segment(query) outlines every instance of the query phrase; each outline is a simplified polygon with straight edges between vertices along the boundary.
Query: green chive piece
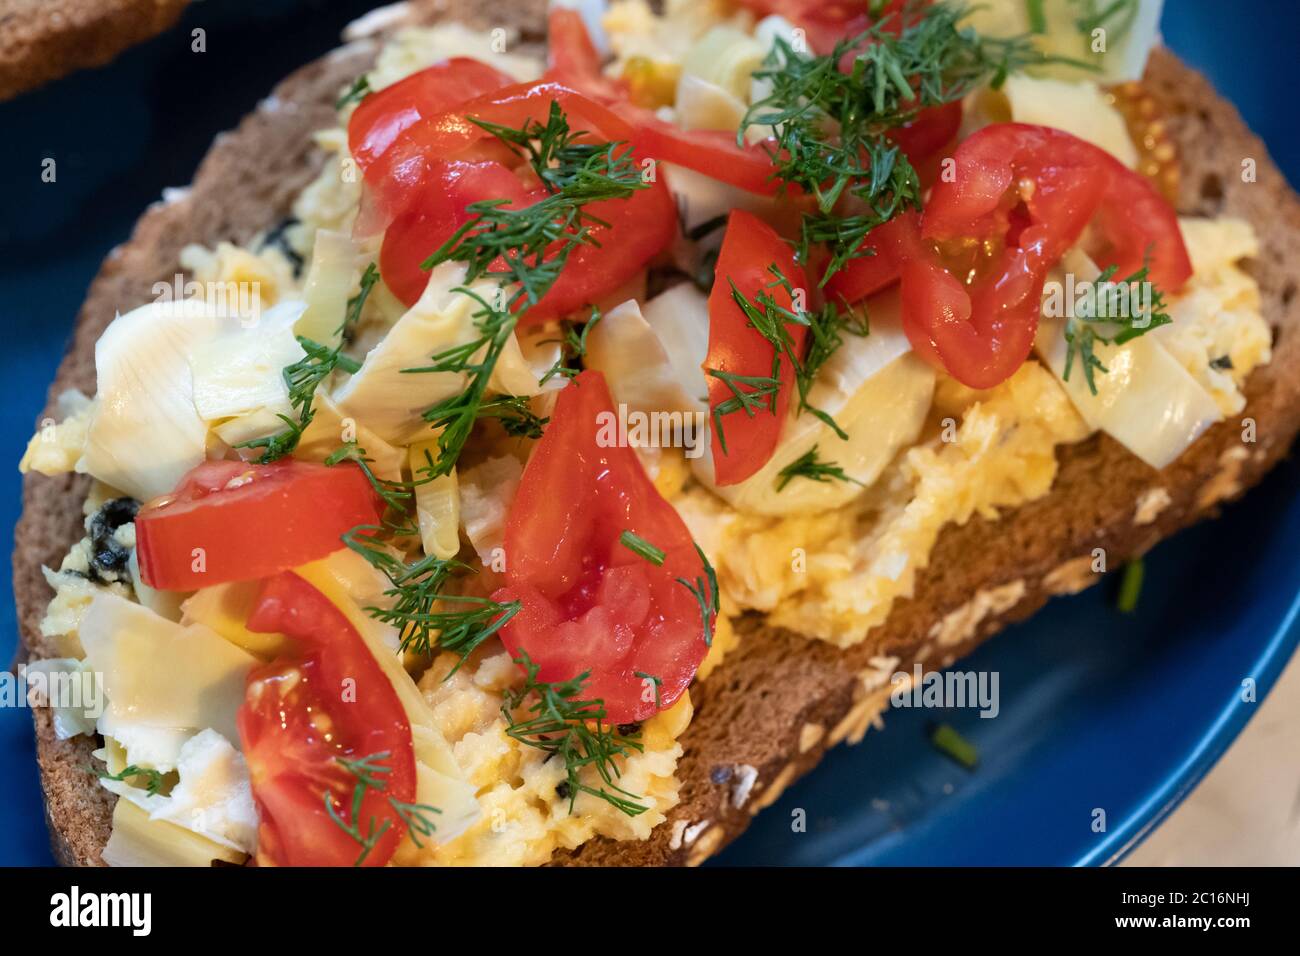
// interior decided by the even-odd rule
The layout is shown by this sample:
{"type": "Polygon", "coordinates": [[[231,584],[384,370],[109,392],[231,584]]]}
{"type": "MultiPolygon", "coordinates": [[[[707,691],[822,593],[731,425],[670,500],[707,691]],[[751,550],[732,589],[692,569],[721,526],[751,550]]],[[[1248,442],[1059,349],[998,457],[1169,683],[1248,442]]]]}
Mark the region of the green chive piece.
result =
{"type": "Polygon", "coordinates": [[[942,753],[967,769],[973,769],[978,763],[978,752],[975,746],[964,738],[952,727],[946,723],[936,726],[931,734],[931,744],[942,753]]]}
{"type": "Polygon", "coordinates": [[[1134,612],[1137,606],[1142,588],[1144,577],[1144,561],[1139,558],[1126,564],[1124,568],[1117,605],[1119,612],[1130,614],[1134,612]]]}
{"type": "Polygon", "coordinates": [[[624,530],[621,534],[619,540],[622,545],[645,560],[657,566],[662,566],[666,558],[665,552],[648,541],[629,530],[624,530]]]}

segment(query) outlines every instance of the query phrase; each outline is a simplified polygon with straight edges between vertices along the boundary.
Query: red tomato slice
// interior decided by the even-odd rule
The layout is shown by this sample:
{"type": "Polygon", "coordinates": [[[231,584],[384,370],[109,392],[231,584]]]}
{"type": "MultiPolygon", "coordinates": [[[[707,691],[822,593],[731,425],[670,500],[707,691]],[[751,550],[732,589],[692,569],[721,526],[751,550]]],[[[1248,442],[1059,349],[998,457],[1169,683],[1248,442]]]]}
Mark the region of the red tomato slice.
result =
{"type": "MultiPolygon", "coordinates": [[[[553,101],[565,109],[572,130],[589,132],[597,141],[630,142],[633,129],[621,118],[594,101],[554,82],[509,87],[467,103],[454,112],[407,128],[391,151],[393,163],[386,171],[391,179],[380,189],[388,193],[388,206],[401,210],[385,234],[380,264],[385,282],[406,305],[413,305],[427,284],[428,274],[419,265],[469,218],[464,208],[475,201],[506,198],[521,207],[545,197],[544,191],[518,177],[511,166],[480,154],[490,135],[466,117],[518,128],[529,120],[544,122],[553,101]]],[[[520,322],[534,324],[567,315],[616,291],[673,241],[676,231],[676,208],[665,183],[655,181],[626,200],[610,200],[588,206],[587,213],[606,224],[590,228],[589,241],[572,249],[559,278],[539,302],[527,309],[520,322]]]]}
{"type": "MultiPolygon", "coordinates": [[[[733,287],[751,303],[764,291],[785,309],[794,309],[792,298],[777,282],[769,267],[777,266],[795,290],[807,288],[806,278],[791,249],[770,226],[748,212],[732,210],[723,240],[709,300],[709,348],[705,364],[711,410],[736,397],[731,387],[708,370],[749,377],[772,378],[774,357],[777,361],[779,386],[775,399],[756,399],[766,407],[748,410],[742,409],[721,415],[721,436],[715,415],[711,438],[716,484],[727,485],[743,481],[761,468],[775,451],[794,386],[794,368],[786,355],[778,356],[772,343],[753,327],[733,296],[733,287]]],[[[796,355],[801,355],[806,333],[806,325],[785,323],[796,355]]],[[[742,392],[753,392],[755,388],[736,383],[742,392]]]]}
{"type": "Polygon", "coordinates": [[[1029,354],[1036,329],[1045,274],[1095,219],[1104,246],[1096,255],[1101,265],[1117,264],[1121,277],[1139,267],[1144,253],[1152,254],[1152,280],[1168,291],[1176,291],[1192,272],[1173,211],[1148,182],[1096,147],[1059,130],[1020,124],[998,124],[979,131],[962,143],[954,153],[955,177],[936,182],[922,218],[922,236],[940,243],[964,239],[994,240],[1002,246],[992,261],[976,267],[979,275],[968,290],[946,272],[932,254],[907,262],[902,269],[904,326],[915,347],[965,384],[977,388],[989,388],[1010,377],[1029,354]]]}
{"type": "Polygon", "coordinates": [[[1149,179],[1129,169],[1108,153],[1097,148],[1097,162],[1109,172],[1108,183],[1094,223],[1101,239],[1098,248],[1090,250],[1095,261],[1102,267],[1116,266],[1116,279],[1121,279],[1140,269],[1149,255],[1150,280],[1165,292],[1178,292],[1192,275],[1191,261],[1182,236],[1176,211],[1149,179]]]}
{"type": "Polygon", "coordinates": [[[465,102],[453,109],[408,127],[397,137],[393,149],[417,153],[435,159],[461,159],[465,150],[480,141],[493,138],[470,118],[519,129],[529,120],[545,122],[553,101],[565,111],[571,130],[589,131],[596,140],[631,142],[632,127],[613,112],[590,98],[558,82],[543,81],[505,87],[465,102]]]}
{"type": "Polygon", "coordinates": [[[930,158],[954,141],[960,127],[962,118],[962,105],[959,100],[920,111],[914,119],[889,131],[889,137],[897,143],[914,167],[919,168],[930,158]]]}
{"type": "Polygon", "coordinates": [[[416,771],[410,723],[392,685],[351,622],[319,591],[292,571],[269,578],[262,587],[246,626],[254,632],[283,634],[295,641],[298,653],[250,672],[245,700],[236,717],[259,814],[258,862],[284,866],[345,866],[357,863],[363,848],[326,811],[327,798],[345,823],[355,825],[363,836],[387,827],[361,864],[381,867],[391,858],[407,827],[389,800],[415,803],[416,771]],[[352,761],[379,757],[387,772],[374,775],[383,788],[366,788],[359,812],[354,820],[353,799],[358,778],[339,763],[339,758],[352,761]]]}
{"type": "Polygon", "coordinates": [[[589,206],[587,212],[610,225],[593,227],[590,232],[591,242],[575,246],[555,283],[536,305],[527,308],[520,320],[522,326],[534,325],[571,314],[618,291],[657,255],[669,247],[677,234],[677,208],[667,184],[657,179],[625,200],[609,200],[589,206]]]}
{"type": "Polygon", "coordinates": [[[446,242],[470,217],[466,206],[483,199],[507,199],[511,208],[529,206],[545,193],[539,189],[530,190],[512,170],[498,162],[433,161],[429,165],[422,181],[409,197],[405,209],[388,227],[384,234],[379,261],[381,273],[391,291],[409,307],[417,301],[428,283],[429,273],[421,268],[421,263],[446,242]]]}
{"type": "Polygon", "coordinates": [[[331,466],[285,459],[266,465],[234,461],[208,461],[185,474],[174,493],[145,504],[136,517],[137,554],[143,582],[159,590],[186,591],[233,581],[259,578],[323,557],[343,547],[340,536],[357,525],[376,523],[382,517],[382,504],[362,470],[354,464],[331,466]]]}
{"type": "Polygon", "coordinates": [[[937,182],[925,207],[922,232],[927,239],[998,238],[1015,229],[1016,211],[1023,206],[1033,221],[1044,225],[1044,257],[1056,262],[1093,218],[1109,255],[1094,256],[1101,265],[1117,264],[1120,278],[1140,267],[1144,253],[1151,251],[1151,277],[1165,292],[1177,292],[1192,272],[1174,210],[1149,181],[1099,148],[1062,131],[1044,127],[1009,123],[988,126],[962,142],[952,157],[956,165],[953,182],[937,182]],[[1089,179],[1101,178],[1099,190],[1081,190],[1069,181],[1073,174],[1087,167],[1089,179]],[[1021,203],[1011,189],[1032,182],[1032,195],[1021,203]]]}
{"type": "Polygon", "coordinates": [[[443,113],[466,101],[515,82],[510,76],[483,63],[466,57],[454,57],[435,64],[364,98],[352,114],[348,126],[350,152],[363,173],[377,162],[405,129],[443,113]]]}
{"type": "Polygon", "coordinates": [[[603,102],[612,102],[626,97],[626,90],[623,84],[604,76],[601,67],[602,58],[596,49],[580,13],[573,9],[558,6],[552,8],[548,16],[548,69],[545,76],[603,102]]]}
{"type": "Polygon", "coordinates": [[[768,150],[763,144],[737,146],[735,134],[714,130],[684,130],[658,119],[651,112],[625,106],[621,111],[626,115],[635,110],[638,122],[635,143],[638,154],[684,167],[750,192],[765,195],[774,195],[780,191],[782,184],[775,176],[775,168],[768,150]]]}
{"type": "Polygon", "coordinates": [[[899,280],[903,262],[924,255],[920,232],[920,214],[914,210],[909,210],[872,230],[861,243],[860,250],[869,250],[872,254],[851,259],[825,283],[828,297],[850,303],[855,303],[889,287],[899,280]]]}
{"type": "Polygon", "coordinates": [[[675,509],[659,495],[632,448],[617,443],[613,403],[602,373],[585,370],[560,392],[549,426],[531,454],[507,520],[505,546],[507,556],[506,585],[492,596],[497,601],[520,600],[523,608],[500,632],[507,649],[518,658],[522,650],[539,666],[539,680],[555,682],[591,672],[581,697],[602,700],[612,724],[640,721],[673,704],[687,688],[707,650],[701,608],[694,595],[678,579],[703,582],[707,576],[691,536],[675,509]],[[663,565],[658,567],[619,543],[623,531],[631,531],[665,552],[663,565]],[[659,678],[658,703],[646,677],[659,678]]]}
{"type": "Polygon", "coordinates": [[[889,131],[890,138],[897,142],[917,173],[923,188],[928,189],[939,177],[944,159],[955,147],[962,119],[962,105],[960,101],[922,110],[913,120],[889,131]]]}
{"type": "Polygon", "coordinates": [[[805,30],[812,52],[823,55],[830,54],[838,41],[861,34],[873,24],[898,13],[909,0],[890,0],[873,16],[866,0],[740,0],[741,5],[750,9],[758,16],[779,15],[805,30]]]}

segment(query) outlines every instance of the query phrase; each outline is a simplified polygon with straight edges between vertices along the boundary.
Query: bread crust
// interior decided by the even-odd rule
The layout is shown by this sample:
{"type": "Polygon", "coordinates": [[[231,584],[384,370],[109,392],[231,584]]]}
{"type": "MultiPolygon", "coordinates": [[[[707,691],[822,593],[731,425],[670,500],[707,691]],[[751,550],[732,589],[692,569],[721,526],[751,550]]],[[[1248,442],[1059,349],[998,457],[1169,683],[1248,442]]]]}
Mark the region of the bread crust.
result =
{"type": "MultiPolygon", "coordinates": [[[[1086,567],[1094,548],[1104,548],[1112,569],[1244,492],[1286,453],[1300,425],[1300,306],[1288,267],[1300,242],[1300,202],[1234,108],[1216,95],[1206,80],[1165,51],[1156,50],[1145,82],[1163,108],[1184,160],[1179,210],[1189,214],[1238,216],[1252,221],[1261,237],[1261,254],[1251,263],[1275,337],[1273,361],[1252,373],[1244,388],[1249,403],[1241,414],[1214,427],[1172,465],[1157,473],[1104,434],[1058,450],[1059,473],[1050,494],[990,521],[980,518],[944,529],[912,598],[897,602],[887,622],[847,651],[764,625],[761,615],[747,615],[738,622],[743,647],[691,692],[697,713],[682,739],[681,802],[645,842],[594,841],[554,859],[560,865],[696,865],[738,836],[754,814],[815,765],[830,745],[859,737],[887,701],[873,657],[898,658],[897,669],[944,667],[1008,624],[1030,616],[1052,595],[1082,589],[1100,578],[1086,567]],[[1165,489],[1170,502],[1152,518],[1139,512],[1139,500],[1155,488],[1165,489]],[[1241,161],[1256,159],[1257,181],[1241,182],[1241,161]],[[1243,444],[1241,419],[1256,421],[1256,442],[1243,444]]],[[[320,166],[308,134],[333,120],[330,104],[339,88],[366,68],[378,44],[359,40],[293,74],[233,133],[218,137],[185,200],[149,208],[129,241],[110,254],[90,290],[49,399],[68,388],[94,389],[93,345],[117,307],[146,300],[151,283],[174,273],[180,248],[186,243],[246,239],[277,221],[320,166]]],[[[56,565],[81,532],[82,478],[27,475],[14,555],[14,587],[25,652],[36,658],[52,653],[38,632],[50,593],[39,568],[56,565]]],[[[97,864],[110,831],[112,798],[85,770],[93,744],[84,738],[58,741],[46,710],[34,709],[38,755],[55,853],[63,863],[97,864]]],[[[472,24],[483,20],[462,1],[411,5],[421,22],[449,15],[472,24]]],[[[511,16],[528,41],[540,40],[543,3],[513,6],[511,16]]]]}
{"type": "Polygon", "coordinates": [[[80,69],[106,64],[129,47],[157,35],[177,22],[190,0],[4,0],[0,5],[0,102],[80,69]]]}

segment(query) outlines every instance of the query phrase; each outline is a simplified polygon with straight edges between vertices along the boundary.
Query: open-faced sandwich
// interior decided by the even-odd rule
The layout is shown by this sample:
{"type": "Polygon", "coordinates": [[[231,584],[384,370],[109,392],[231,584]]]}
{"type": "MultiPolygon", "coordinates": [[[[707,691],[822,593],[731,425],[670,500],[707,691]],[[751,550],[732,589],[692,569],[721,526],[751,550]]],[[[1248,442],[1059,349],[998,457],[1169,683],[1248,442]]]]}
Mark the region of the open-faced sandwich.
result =
{"type": "Polygon", "coordinates": [[[96,279],[29,452],[14,574],[27,656],[46,674],[90,675],[102,707],[39,707],[34,714],[50,824],[61,859],[84,864],[696,864],[715,853],[835,743],[860,740],[913,668],[939,669],[1052,595],[1079,591],[1252,484],[1285,452],[1299,424],[1296,284],[1287,272],[1300,210],[1261,146],[1203,80],[1153,45],[1159,4],[878,2],[617,0],[610,4],[398,4],[355,23],[342,50],[292,75],[235,133],[219,138],[188,191],[150,210],[96,279]]]}

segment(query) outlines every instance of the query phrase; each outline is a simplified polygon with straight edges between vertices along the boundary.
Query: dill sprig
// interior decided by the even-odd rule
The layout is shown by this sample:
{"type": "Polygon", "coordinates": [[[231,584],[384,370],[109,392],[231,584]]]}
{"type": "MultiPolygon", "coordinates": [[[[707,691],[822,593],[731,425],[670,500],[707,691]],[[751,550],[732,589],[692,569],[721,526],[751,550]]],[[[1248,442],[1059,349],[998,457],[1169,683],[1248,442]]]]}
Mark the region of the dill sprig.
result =
{"type": "Polygon", "coordinates": [[[161,792],[164,782],[165,774],[155,769],[129,765],[116,774],[109,774],[106,770],[90,767],[89,769],[101,779],[127,783],[132,786],[141,786],[132,782],[130,778],[143,778],[144,782],[143,786],[151,797],[161,792]]]}
{"type": "MultiPolygon", "coordinates": [[[[348,816],[342,814],[331,791],[327,789],[323,794],[324,806],[331,820],[362,848],[353,865],[359,868],[393,824],[389,819],[379,823],[372,814],[364,831],[361,826],[361,815],[365,796],[369,789],[381,794],[386,791],[387,781],[386,776],[393,769],[385,763],[392,755],[385,751],[354,759],[339,756],[334,759],[341,767],[355,778],[348,816]]],[[[387,802],[406,826],[416,847],[422,847],[421,837],[431,836],[437,828],[430,816],[442,813],[439,809],[430,805],[408,803],[389,796],[387,802]]]]}
{"type": "Polygon", "coordinates": [[[353,82],[346,91],[335,100],[335,111],[340,111],[350,104],[359,102],[372,92],[369,83],[368,74],[360,74],[353,82]]]}
{"type": "Polygon", "coordinates": [[[372,789],[382,793],[387,783],[381,777],[392,770],[381,762],[390,755],[384,752],[355,760],[342,757],[335,757],[337,763],[356,778],[352,793],[349,815],[345,818],[340,811],[333,793],[327,788],[322,794],[324,806],[330,819],[362,848],[353,866],[360,867],[381,839],[391,827],[391,821],[385,820],[380,825],[372,815],[365,830],[361,830],[361,816],[364,798],[367,791],[372,789]]]}
{"type": "Polygon", "coordinates": [[[770,150],[779,180],[799,187],[816,198],[816,210],[806,215],[799,246],[800,258],[806,263],[811,245],[826,244],[832,256],[822,283],[859,252],[865,234],[909,207],[920,207],[921,187],[919,176],[887,132],[914,119],[922,110],[956,101],[983,84],[998,86],[1010,71],[1047,60],[1027,37],[987,38],[957,24],[968,12],[964,5],[939,3],[887,17],[855,37],[844,38],[829,55],[811,56],[800,52],[780,37],[757,77],[770,85],[770,93],[748,109],[738,134],[738,142],[750,126],[773,127],[776,142],[770,150]],[[838,214],[835,207],[848,196],[855,200],[849,214],[838,214]],[[849,72],[841,72],[839,62],[850,52],[855,53],[849,72]]]}
{"type": "Polygon", "coordinates": [[[1102,271],[1094,282],[1098,300],[1123,286],[1139,286],[1150,291],[1150,306],[1145,310],[1136,308],[1131,294],[1127,299],[1128,309],[1118,310],[1116,315],[1070,315],[1065,325],[1064,333],[1067,349],[1062,379],[1068,382],[1077,355],[1091,394],[1097,394],[1095,373],[1108,374],[1108,369],[1095,353],[1096,343],[1119,346],[1173,321],[1165,311],[1166,304],[1162,291],[1149,280],[1149,264],[1145,265],[1113,285],[1112,280],[1118,269],[1114,264],[1102,271]],[[1103,331],[1109,327],[1117,331],[1103,331]]]}
{"type": "Polygon", "coordinates": [[[536,439],[541,437],[550,418],[539,416],[533,412],[526,396],[507,395],[498,397],[481,403],[477,410],[477,420],[490,418],[498,420],[507,434],[513,437],[536,439]]]}
{"type": "Polygon", "coordinates": [[[603,700],[580,698],[590,676],[587,671],[568,681],[546,682],[537,680],[539,668],[523,650],[515,661],[525,669],[526,679],[521,687],[506,692],[501,711],[507,722],[507,734],[521,743],[560,757],[564,761],[570,813],[579,791],[604,800],[630,817],[647,811],[640,797],[618,786],[616,782],[621,773],[617,760],[643,751],[644,747],[634,734],[624,734],[609,722],[603,700]],[[581,773],[587,767],[593,767],[603,784],[598,787],[582,782],[581,773]],[[523,717],[515,714],[526,702],[530,701],[523,717]]]}
{"type": "MultiPolygon", "coordinates": [[[[828,302],[815,312],[793,311],[782,307],[765,291],[756,296],[755,305],[772,316],[772,323],[795,323],[808,328],[807,342],[802,356],[795,356],[787,334],[783,341],[783,348],[792,365],[798,397],[798,413],[810,413],[832,429],[841,440],[847,440],[848,435],[828,413],[810,404],[808,399],[819,371],[844,343],[842,332],[865,338],[870,332],[867,314],[849,309],[842,312],[836,303],[828,302]]],[[[796,291],[777,265],[768,267],[775,278],[769,287],[782,287],[791,300],[795,301],[796,291]]]]}
{"type": "Polygon", "coordinates": [[[1067,0],[1070,4],[1078,9],[1075,25],[1080,34],[1091,35],[1094,30],[1100,27],[1105,27],[1110,35],[1112,43],[1127,34],[1137,15],[1139,8],[1139,0],[1067,0]],[[1110,22],[1118,16],[1118,21],[1110,22]]]}
{"type": "MultiPolygon", "coordinates": [[[[255,460],[259,463],[269,463],[290,454],[296,449],[303,434],[315,418],[314,400],[317,389],[337,368],[353,374],[360,368],[359,363],[342,353],[344,342],[332,348],[303,336],[295,336],[304,353],[303,358],[285,367],[281,373],[287,388],[290,407],[296,417],[276,413],[286,427],[272,434],[236,444],[235,448],[261,448],[263,453],[255,460]]],[[[359,293],[348,301],[343,319],[337,331],[340,335],[359,321],[362,308],[379,276],[375,263],[370,263],[362,275],[359,293]]]]}
{"type": "Polygon", "coordinates": [[[515,329],[519,311],[537,303],[556,282],[574,247],[596,243],[591,230],[609,224],[588,211],[589,204],[627,198],[646,186],[628,148],[618,142],[581,142],[584,132],[571,130],[563,110],[553,102],[545,124],[529,119],[518,129],[480,122],[493,136],[525,155],[549,194],[529,207],[508,208],[508,200],[487,200],[468,205],[469,219],[421,264],[426,270],[444,262],[460,262],[466,266],[465,286],[453,290],[471,296],[479,305],[473,317],[479,335],[472,341],[434,355],[430,365],[405,371],[466,373],[470,378],[465,389],[425,411],[424,417],[438,432],[439,453],[435,463],[438,474],[449,474],[481,412],[493,370],[515,329]],[[483,277],[497,278],[502,288],[494,303],[466,286],[483,277]]]}
{"type": "Polygon", "coordinates": [[[587,338],[592,329],[602,320],[602,314],[599,309],[593,306],[588,320],[581,324],[561,319],[562,337],[557,340],[543,340],[542,344],[558,342],[561,348],[561,355],[539,381],[539,385],[543,386],[557,375],[566,378],[573,378],[580,372],[579,364],[581,359],[585,358],[587,350],[587,338]]]}
{"type": "Polygon", "coordinates": [[[628,146],[619,142],[576,142],[585,132],[570,130],[566,114],[553,102],[545,125],[530,119],[519,130],[476,121],[502,142],[523,152],[549,194],[529,207],[511,208],[507,199],[483,200],[466,206],[470,218],[421,264],[426,270],[446,261],[464,262],[467,267],[467,283],[484,276],[498,277],[504,284],[518,285],[511,304],[535,304],[557,279],[575,245],[593,244],[592,228],[609,224],[586,209],[591,203],[628,198],[647,186],[628,146]]]}
{"type": "MultiPolygon", "coordinates": [[[[411,498],[414,484],[423,482],[404,482],[381,478],[374,473],[371,467],[373,459],[369,458],[364,448],[360,447],[357,441],[353,440],[344,443],[323,461],[328,466],[333,466],[345,461],[351,461],[358,465],[376,493],[390,510],[403,513],[409,510],[407,506],[411,498]]],[[[390,525],[390,530],[411,534],[418,532],[414,530],[405,531],[405,526],[390,525]]]]}
{"type": "Polygon", "coordinates": [[[693,582],[680,577],[675,581],[687,588],[698,603],[702,615],[703,633],[706,646],[711,647],[714,634],[714,622],[720,611],[720,591],[716,572],[701,548],[696,543],[695,547],[703,567],[704,575],[696,577],[693,582]]]}
{"type": "Polygon", "coordinates": [[[723,453],[727,451],[722,420],[724,415],[743,410],[750,418],[765,406],[775,411],[780,385],[780,360],[782,355],[790,362],[798,395],[798,413],[810,413],[826,424],[844,441],[849,437],[828,413],[811,405],[808,399],[819,371],[844,342],[842,332],[864,337],[870,333],[865,312],[842,311],[835,303],[829,302],[816,312],[797,311],[781,305],[768,289],[783,288],[793,303],[797,292],[777,264],[767,267],[774,279],[750,301],[731,281],[732,297],[751,325],[773,348],[773,370],[771,376],[743,376],[709,368],[705,372],[728,385],[733,395],[714,408],[713,419],[723,453]],[[808,328],[807,344],[799,355],[788,327],[791,323],[808,328]]]}
{"type": "Polygon", "coordinates": [[[654,704],[657,709],[662,708],[661,688],[663,683],[660,677],[639,671],[634,671],[634,676],[644,681],[650,681],[654,688],[654,704]]]}
{"type": "Polygon", "coordinates": [[[451,673],[482,643],[496,634],[521,608],[520,601],[497,602],[485,597],[443,593],[454,579],[474,571],[461,561],[427,555],[408,563],[395,556],[382,544],[381,537],[386,529],[381,526],[358,526],[344,534],[343,543],[388,577],[391,587],[384,592],[393,602],[391,607],[369,606],[365,609],[371,616],[398,629],[402,649],[429,656],[436,650],[451,651],[461,657],[451,673]]]}
{"type": "Polygon", "coordinates": [[[747,376],[712,368],[705,368],[707,374],[722,381],[730,389],[732,396],[715,406],[712,413],[712,420],[723,454],[729,454],[723,423],[724,416],[742,410],[748,417],[753,418],[759,410],[770,408],[774,413],[777,393],[780,387],[779,376],[747,376]]]}
{"type": "Polygon", "coordinates": [[[423,419],[439,430],[438,437],[439,454],[435,462],[435,474],[440,475],[450,474],[479,416],[479,411],[486,398],[493,371],[515,328],[517,317],[511,310],[496,307],[475,291],[464,286],[452,291],[466,294],[479,304],[472,317],[479,335],[470,341],[435,354],[430,365],[402,370],[410,373],[441,372],[466,374],[470,378],[463,390],[440,401],[423,412],[423,419]]]}
{"type": "Polygon", "coordinates": [[[862,484],[845,473],[842,467],[832,462],[819,460],[817,445],[779,471],[775,481],[775,490],[780,493],[795,478],[800,477],[823,483],[833,480],[862,484]]]}

